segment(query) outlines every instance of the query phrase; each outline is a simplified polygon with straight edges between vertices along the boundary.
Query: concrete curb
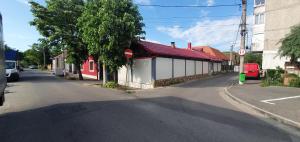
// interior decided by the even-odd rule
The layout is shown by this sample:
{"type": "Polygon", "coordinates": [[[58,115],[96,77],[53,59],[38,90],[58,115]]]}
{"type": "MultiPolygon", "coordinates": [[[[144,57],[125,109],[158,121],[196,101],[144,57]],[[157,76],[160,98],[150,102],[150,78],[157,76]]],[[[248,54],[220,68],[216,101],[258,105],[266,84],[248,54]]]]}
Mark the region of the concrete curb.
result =
{"type": "Polygon", "coordinates": [[[233,84],[229,86],[224,88],[225,94],[234,101],[235,101],[240,104],[245,106],[263,115],[272,119],[281,123],[292,127],[298,130],[300,130],[300,123],[289,119],[279,115],[273,113],[258,107],[251,104],[237,97],[236,97],[229,92],[228,89],[232,88],[233,84]]]}

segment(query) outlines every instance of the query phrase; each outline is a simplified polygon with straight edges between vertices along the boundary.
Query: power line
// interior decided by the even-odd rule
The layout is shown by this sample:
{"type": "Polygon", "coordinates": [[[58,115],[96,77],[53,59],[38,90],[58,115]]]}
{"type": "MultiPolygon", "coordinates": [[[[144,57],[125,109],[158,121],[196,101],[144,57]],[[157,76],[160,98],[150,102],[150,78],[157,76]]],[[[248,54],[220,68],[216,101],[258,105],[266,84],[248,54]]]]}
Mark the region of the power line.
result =
{"type": "MultiPolygon", "coordinates": [[[[225,24],[227,25],[223,24],[225,25],[211,25],[199,26],[197,25],[192,27],[224,27],[229,26],[241,25],[239,24],[225,24]]],[[[177,28],[181,29],[186,28],[191,28],[191,27],[179,26],[174,26],[170,28],[177,28]]],[[[158,28],[156,27],[150,26],[146,26],[146,28],[158,28]]],[[[216,30],[218,30],[217,28],[216,30]]]]}
{"type": "Polygon", "coordinates": [[[239,17],[242,15],[226,15],[222,16],[202,16],[188,17],[182,17],[178,16],[170,17],[156,17],[144,18],[145,22],[147,20],[154,20],[169,19],[192,19],[207,18],[218,18],[233,17],[239,17]]]}
{"type": "Polygon", "coordinates": [[[229,4],[225,5],[227,4],[221,5],[210,5],[212,6],[204,5],[167,5],[151,4],[137,4],[138,6],[145,7],[154,7],[169,8],[208,8],[223,7],[234,7],[239,6],[240,8],[241,4],[229,4]]]}

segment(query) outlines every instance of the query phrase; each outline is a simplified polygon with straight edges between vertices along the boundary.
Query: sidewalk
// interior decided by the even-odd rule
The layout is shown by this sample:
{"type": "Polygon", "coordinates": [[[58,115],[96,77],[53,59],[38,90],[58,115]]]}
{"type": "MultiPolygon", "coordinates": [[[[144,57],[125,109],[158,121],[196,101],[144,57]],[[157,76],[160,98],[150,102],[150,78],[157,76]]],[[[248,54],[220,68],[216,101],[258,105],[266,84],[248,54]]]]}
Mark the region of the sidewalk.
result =
{"type": "Polygon", "coordinates": [[[288,119],[296,122],[300,123],[300,89],[298,88],[274,87],[260,87],[259,83],[254,83],[252,84],[246,84],[242,86],[238,85],[236,85],[228,89],[228,91],[231,95],[252,105],[261,109],[272,113],[288,119]]]}

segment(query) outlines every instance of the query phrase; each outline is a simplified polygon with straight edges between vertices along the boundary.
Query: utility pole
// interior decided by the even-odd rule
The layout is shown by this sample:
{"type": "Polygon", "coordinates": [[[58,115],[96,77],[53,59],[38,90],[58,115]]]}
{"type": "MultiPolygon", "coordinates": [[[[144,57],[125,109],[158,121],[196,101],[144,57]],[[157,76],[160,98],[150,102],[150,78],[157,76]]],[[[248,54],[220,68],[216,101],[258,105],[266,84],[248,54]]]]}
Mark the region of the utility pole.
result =
{"type": "Polygon", "coordinates": [[[46,59],[45,46],[43,46],[43,69],[46,69],[46,59]]]}
{"type": "MultiPolygon", "coordinates": [[[[240,51],[245,51],[245,40],[247,31],[246,30],[246,24],[247,24],[246,22],[247,18],[246,20],[247,6],[247,0],[242,0],[242,17],[241,30],[241,34],[240,51]]],[[[240,55],[240,74],[243,73],[244,73],[244,55],[240,55]]],[[[244,83],[240,80],[239,79],[239,84],[243,84],[244,83]]]]}
{"type": "Polygon", "coordinates": [[[233,49],[234,45],[231,45],[230,52],[230,66],[234,65],[233,64],[233,49]]]}

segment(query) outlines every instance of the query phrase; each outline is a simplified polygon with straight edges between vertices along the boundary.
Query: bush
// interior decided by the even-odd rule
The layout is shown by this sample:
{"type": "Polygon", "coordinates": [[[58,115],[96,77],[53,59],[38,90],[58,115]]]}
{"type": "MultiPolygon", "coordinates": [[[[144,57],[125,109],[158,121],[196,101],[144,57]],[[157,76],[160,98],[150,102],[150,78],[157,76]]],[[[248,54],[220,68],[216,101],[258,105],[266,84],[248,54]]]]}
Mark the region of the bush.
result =
{"type": "Polygon", "coordinates": [[[297,78],[290,81],[289,86],[292,87],[296,87],[300,88],[300,77],[297,77],[297,78]]]}
{"type": "Polygon", "coordinates": [[[265,79],[262,81],[262,85],[260,86],[282,86],[283,84],[283,76],[282,76],[284,72],[284,70],[279,67],[275,68],[277,69],[271,69],[267,70],[265,79]]]}
{"type": "Polygon", "coordinates": [[[118,87],[118,84],[112,81],[107,82],[104,86],[106,88],[114,88],[118,87]]]}

